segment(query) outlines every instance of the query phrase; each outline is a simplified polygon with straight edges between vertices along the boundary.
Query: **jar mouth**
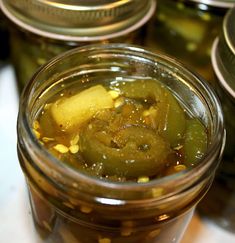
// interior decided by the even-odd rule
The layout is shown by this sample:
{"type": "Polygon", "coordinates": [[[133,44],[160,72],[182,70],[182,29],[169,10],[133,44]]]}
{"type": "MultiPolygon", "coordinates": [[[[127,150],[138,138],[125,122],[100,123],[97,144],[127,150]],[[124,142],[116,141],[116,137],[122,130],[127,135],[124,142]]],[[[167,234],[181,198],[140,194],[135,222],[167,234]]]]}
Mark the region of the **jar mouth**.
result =
{"type": "MultiPolygon", "coordinates": [[[[215,93],[209,86],[193,73],[189,71],[180,63],[176,60],[161,54],[155,54],[138,46],[122,44],[110,44],[106,45],[91,45],[74,49],[58,56],[53,59],[48,63],[43,66],[37,71],[23,91],[20,103],[20,109],[18,117],[18,143],[21,146],[27,146],[31,157],[40,157],[39,165],[40,169],[53,171],[54,180],[60,180],[62,174],[69,182],[69,187],[76,190],[77,186],[77,182],[86,185],[88,190],[94,189],[97,193],[97,187],[102,189],[102,196],[119,191],[123,191],[121,195],[117,196],[115,203],[121,204],[121,198],[129,198],[129,195],[136,194],[140,194],[145,198],[149,199],[153,198],[152,189],[163,188],[167,192],[162,195],[157,195],[160,199],[187,189],[199,181],[203,181],[210,172],[212,175],[219,162],[223,148],[224,138],[223,117],[219,101],[215,93]],[[33,93],[36,89],[34,80],[37,80],[40,75],[44,72],[48,72],[52,66],[60,65],[61,60],[68,58],[73,55],[77,55],[82,52],[87,53],[97,53],[101,52],[105,49],[105,54],[110,53],[114,55],[120,54],[128,57],[135,56],[136,60],[141,62],[150,63],[156,67],[161,64],[170,66],[178,79],[190,90],[194,89],[195,95],[199,97],[197,100],[199,103],[202,98],[210,117],[208,118],[207,122],[213,122],[210,133],[210,139],[207,151],[202,159],[198,162],[197,166],[185,170],[159,179],[155,179],[147,183],[139,184],[132,182],[113,182],[101,180],[84,174],[70,167],[53,156],[38,142],[34,135],[30,125],[30,100],[34,97],[33,93]],[[19,136],[20,133],[24,133],[29,138],[26,145],[26,141],[19,136]],[[187,75],[190,85],[180,76],[180,72],[184,72],[185,78],[187,75]],[[97,186],[93,188],[94,183],[97,186]]],[[[200,111],[202,116],[205,116],[204,111],[200,111]]],[[[203,104],[197,104],[199,108],[203,104]]]]}
{"type": "MultiPolygon", "coordinates": [[[[8,3],[3,1],[0,4],[3,13],[14,23],[21,28],[34,34],[48,38],[57,40],[81,42],[99,41],[100,40],[116,38],[130,33],[136,30],[142,26],[151,18],[155,11],[156,7],[156,2],[153,0],[146,1],[146,4],[141,3],[142,7],[139,11],[134,11],[134,4],[138,4],[139,0],[134,1],[130,0],[126,1],[118,1],[115,3],[107,3],[107,1],[99,5],[95,6],[79,6],[79,3],[75,4],[71,7],[65,5],[67,4],[51,3],[49,1],[48,6],[56,6],[51,9],[47,9],[46,3],[40,3],[43,1],[28,1],[32,4],[38,6],[34,9],[35,15],[24,14],[24,9],[19,8],[21,2],[17,3],[13,1],[8,3]],[[80,23],[75,21],[79,18],[83,19],[87,18],[89,22],[87,23],[80,23]],[[48,21],[41,21],[40,15],[40,11],[42,11],[48,21]],[[68,20],[63,20],[62,16],[73,16],[74,21],[68,20]],[[57,25],[56,20],[51,21],[51,17],[56,17],[52,15],[58,15],[59,20],[57,25]],[[109,17],[105,23],[102,23],[103,19],[109,17]],[[91,11],[90,15],[86,13],[90,9],[91,11]],[[96,8],[100,12],[96,13],[96,8]],[[70,11],[66,15],[65,14],[66,11],[70,11]],[[60,5],[66,7],[57,7],[60,5]],[[80,15],[85,17],[79,17],[80,15]]],[[[28,4],[23,2],[21,3],[28,4]]]]}

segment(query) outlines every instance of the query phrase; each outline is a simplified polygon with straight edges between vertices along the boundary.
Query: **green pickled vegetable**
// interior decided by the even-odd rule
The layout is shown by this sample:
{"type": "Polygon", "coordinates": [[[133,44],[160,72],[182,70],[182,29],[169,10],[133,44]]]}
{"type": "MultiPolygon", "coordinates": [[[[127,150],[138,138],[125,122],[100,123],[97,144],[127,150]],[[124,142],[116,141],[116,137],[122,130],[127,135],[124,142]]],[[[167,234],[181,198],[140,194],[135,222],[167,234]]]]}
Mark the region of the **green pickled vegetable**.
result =
{"type": "Polygon", "coordinates": [[[119,88],[124,92],[124,95],[130,98],[141,99],[145,102],[151,103],[155,104],[154,107],[156,111],[154,119],[157,126],[161,135],[168,140],[173,147],[177,146],[184,135],[185,129],[185,123],[186,123],[184,110],[182,108],[172,94],[163,86],[159,83],[153,80],[140,80],[142,81],[131,82],[127,83],[119,88]]]}
{"type": "Polygon", "coordinates": [[[165,121],[166,122],[162,123],[161,132],[162,136],[168,140],[172,146],[173,147],[179,145],[182,140],[183,137],[185,132],[186,122],[185,113],[184,111],[177,101],[172,95],[168,94],[166,97],[166,104],[165,111],[162,112],[164,112],[166,116],[165,121]]]}
{"type": "Polygon", "coordinates": [[[207,147],[207,134],[205,130],[205,128],[199,120],[195,119],[192,119],[187,121],[184,145],[183,144],[184,150],[185,162],[187,165],[189,164],[193,165],[197,160],[201,159],[205,152],[207,147]]]}
{"type": "Polygon", "coordinates": [[[50,152],[73,168],[89,175],[112,180],[124,181],[129,180],[139,183],[145,183],[152,179],[178,172],[192,166],[204,155],[207,145],[207,135],[204,126],[195,118],[191,118],[181,104],[166,86],[156,80],[129,80],[124,82],[113,82],[105,86],[98,84],[81,91],[67,90],[61,96],[57,96],[47,104],[38,119],[34,123],[33,128],[35,135],[50,152]]]}
{"type": "MultiPolygon", "coordinates": [[[[164,166],[166,162],[165,160],[170,152],[170,147],[168,143],[153,130],[142,126],[129,126],[122,128],[114,134],[110,140],[109,144],[104,144],[96,133],[98,133],[101,127],[97,127],[91,122],[92,126],[88,126],[81,134],[81,151],[89,165],[96,163],[101,164],[103,170],[102,172],[106,175],[113,175],[129,177],[137,177],[141,175],[152,176],[159,172],[164,166]]],[[[106,131],[106,127],[103,127],[102,131],[106,131]]]]}
{"type": "Polygon", "coordinates": [[[113,101],[110,95],[102,85],[96,85],[81,92],[75,95],[65,99],[61,99],[54,103],[51,108],[51,112],[54,119],[59,126],[66,130],[68,130],[78,126],[90,119],[98,110],[105,108],[109,108],[113,107],[113,101]]]}
{"type": "Polygon", "coordinates": [[[121,83],[118,85],[118,89],[119,89],[123,92],[124,96],[135,99],[141,99],[145,101],[143,102],[153,103],[157,101],[161,101],[164,97],[165,91],[166,93],[166,88],[160,83],[153,80],[137,80],[139,81],[129,82],[125,82],[121,83]]]}

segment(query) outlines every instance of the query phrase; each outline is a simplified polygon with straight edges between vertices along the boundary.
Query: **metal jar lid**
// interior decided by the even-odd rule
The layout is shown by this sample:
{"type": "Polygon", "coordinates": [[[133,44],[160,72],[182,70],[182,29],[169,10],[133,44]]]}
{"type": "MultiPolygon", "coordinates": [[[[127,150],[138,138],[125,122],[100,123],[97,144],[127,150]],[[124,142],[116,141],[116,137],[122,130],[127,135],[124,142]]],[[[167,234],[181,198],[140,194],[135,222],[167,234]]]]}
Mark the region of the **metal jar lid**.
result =
{"type": "Polygon", "coordinates": [[[0,4],[3,12],[9,19],[22,28],[39,35],[51,38],[72,41],[93,41],[105,38],[111,38],[120,36],[128,33],[140,27],[149,20],[155,10],[156,4],[155,0],[49,0],[45,1],[41,0],[0,0],[0,4]]]}
{"type": "Polygon", "coordinates": [[[222,35],[214,41],[212,52],[212,63],[215,73],[218,78],[220,85],[227,94],[235,101],[235,7],[228,11],[223,21],[223,28],[222,35]]]}
{"type": "Polygon", "coordinates": [[[202,4],[214,7],[225,8],[232,8],[235,4],[235,0],[189,0],[192,2],[199,3],[197,4],[202,4]]]}

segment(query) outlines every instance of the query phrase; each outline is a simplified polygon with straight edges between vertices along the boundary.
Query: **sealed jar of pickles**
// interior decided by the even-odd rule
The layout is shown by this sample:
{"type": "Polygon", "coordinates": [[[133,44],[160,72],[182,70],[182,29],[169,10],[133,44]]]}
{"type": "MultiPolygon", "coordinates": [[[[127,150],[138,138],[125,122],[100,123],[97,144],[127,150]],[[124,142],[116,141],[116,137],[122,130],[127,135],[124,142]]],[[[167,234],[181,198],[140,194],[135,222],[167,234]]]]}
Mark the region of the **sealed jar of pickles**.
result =
{"type": "Polygon", "coordinates": [[[197,204],[205,194],[211,184],[223,150],[224,134],[222,111],[216,96],[206,83],[174,60],[165,56],[154,54],[137,46],[121,44],[108,44],[106,45],[94,45],[73,49],[53,59],[37,71],[25,88],[21,97],[18,119],[18,155],[28,186],[34,222],[39,236],[47,242],[117,243],[122,242],[128,243],[179,242],[189,222],[197,204]]]}
{"type": "Polygon", "coordinates": [[[235,151],[234,147],[235,143],[235,20],[235,7],[227,13],[223,23],[223,30],[221,35],[214,42],[212,52],[212,63],[218,82],[216,89],[220,97],[225,117],[225,124],[227,132],[227,137],[223,159],[216,175],[215,180],[206,198],[200,205],[199,209],[203,214],[213,220],[218,224],[228,230],[235,232],[235,155],[235,151]]]}
{"type": "Polygon", "coordinates": [[[87,1],[81,0],[75,1],[71,0],[67,1],[16,0],[0,0],[4,14],[10,19],[13,24],[11,30],[11,48],[12,60],[15,68],[20,90],[29,79],[38,67],[54,56],[62,52],[77,46],[82,46],[90,43],[99,42],[105,43],[110,42],[134,43],[141,44],[144,33],[144,28],[145,24],[153,14],[156,5],[155,0],[113,0],[109,1],[105,0],[93,0],[87,1]]]}
{"type": "Polygon", "coordinates": [[[157,51],[161,51],[177,58],[193,70],[197,72],[205,78],[209,83],[214,83],[213,69],[210,60],[211,49],[213,41],[220,31],[222,24],[223,18],[227,10],[235,4],[235,0],[215,0],[211,1],[203,0],[159,0],[156,13],[153,20],[149,26],[148,34],[146,40],[146,45],[157,51]]]}

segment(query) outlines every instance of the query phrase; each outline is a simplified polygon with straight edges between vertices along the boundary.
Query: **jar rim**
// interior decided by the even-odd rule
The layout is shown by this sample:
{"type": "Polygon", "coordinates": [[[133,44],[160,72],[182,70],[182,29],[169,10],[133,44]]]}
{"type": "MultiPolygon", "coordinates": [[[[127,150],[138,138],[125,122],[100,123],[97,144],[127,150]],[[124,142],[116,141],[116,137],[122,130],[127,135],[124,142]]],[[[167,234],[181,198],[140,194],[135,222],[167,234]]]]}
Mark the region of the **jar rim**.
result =
{"type": "MultiPolygon", "coordinates": [[[[205,173],[209,170],[214,170],[218,164],[219,160],[215,161],[215,156],[220,157],[223,149],[225,133],[224,129],[222,111],[219,101],[215,93],[202,79],[192,72],[185,68],[183,64],[172,58],[166,55],[153,53],[139,46],[114,43],[116,44],[108,44],[88,45],[84,47],[80,47],[66,52],[54,58],[38,70],[24,89],[20,103],[20,107],[18,118],[18,134],[21,127],[30,139],[26,142],[30,143],[29,147],[34,149],[29,152],[35,155],[39,155],[42,160],[51,170],[52,168],[59,173],[64,173],[62,175],[72,179],[71,181],[75,182],[79,178],[83,183],[94,184],[108,190],[120,191],[120,190],[126,193],[133,191],[140,193],[151,190],[153,188],[158,188],[167,187],[176,188],[176,184],[179,188],[168,194],[161,196],[164,198],[181,191],[183,191],[190,187],[194,182],[192,178],[196,180],[204,180],[205,173]],[[213,142],[209,143],[208,150],[197,166],[185,170],[159,179],[155,179],[147,183],[140,184],[134,183],[125,183],[105,181],[84,174],[67,166],[53,156],[45,149],[40,144],[35,138],[32,130],[30,126],[29,112],[27,110],[29,100],[33,87],[33,80],[36,80],[38,75],[57,63],[62,59],[67,58],[80,52],[96,51],[103,50],[116,50],[121,52],[128,51],[133,54],[137,53],[149,58],[148,61],[157,62],[164,61],[169,64],[181,69],[197,81],[195,84],[197,88],[201,88],[206,92],[207,98],[211,100],[214,106],[215,110],[213,114],[210,115],[216,120],[213,137],[212,135],[213,142]],[[24,125],[19,125],[21,119],[24,125]]],[[[26,143],[18,135],[21,144],[26,143]]],[[[209,106],[207,99],[205,103],[209,106]]]]}

